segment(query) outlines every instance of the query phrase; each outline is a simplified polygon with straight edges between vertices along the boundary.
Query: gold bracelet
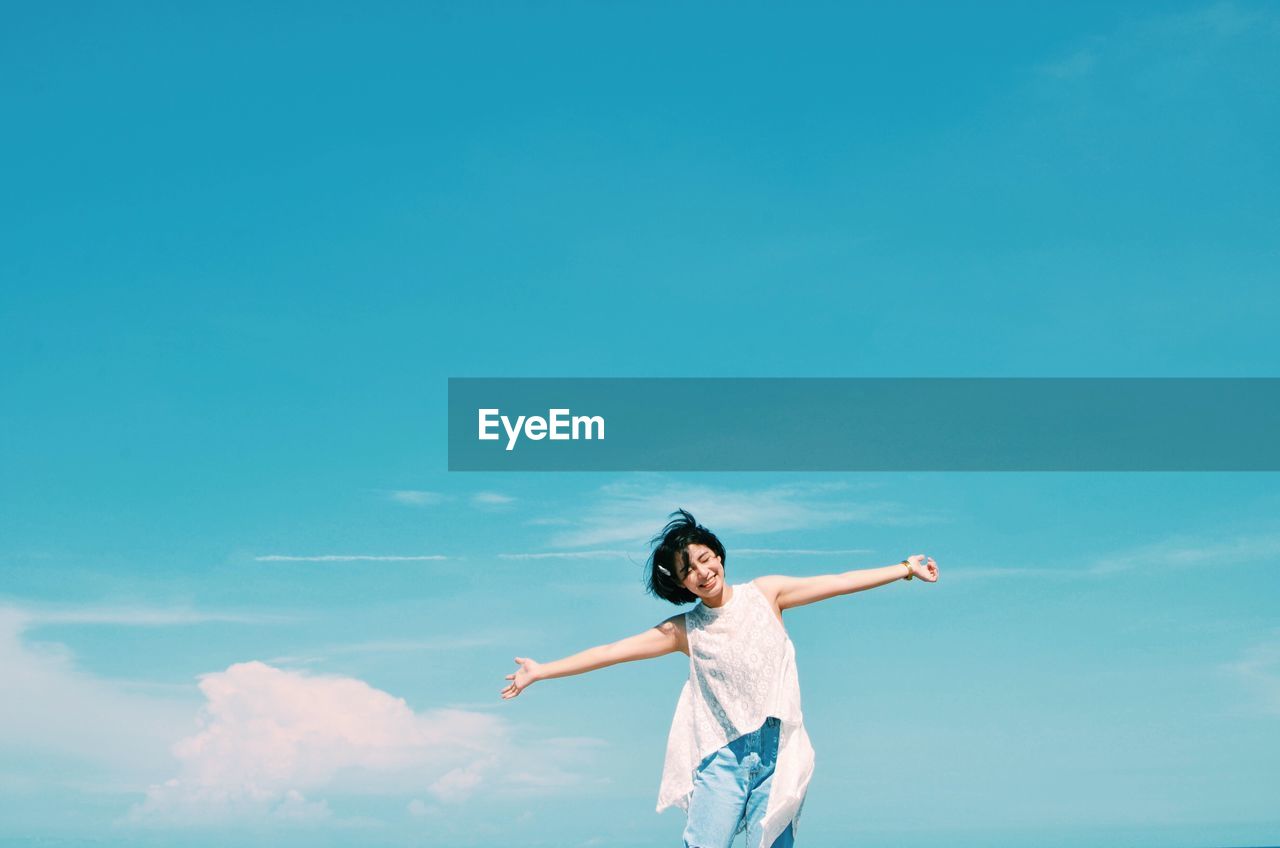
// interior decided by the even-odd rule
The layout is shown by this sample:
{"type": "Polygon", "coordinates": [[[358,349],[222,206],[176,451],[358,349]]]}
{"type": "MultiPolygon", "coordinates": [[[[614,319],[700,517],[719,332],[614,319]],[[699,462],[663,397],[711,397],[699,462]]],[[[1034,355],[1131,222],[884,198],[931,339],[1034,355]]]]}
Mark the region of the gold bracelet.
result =
{"type": "Polygon", "coordinates": [[[913,570],[910,564],[909,560],[904,560],[899,564],[901,564],[907,567],[907,574],[904,579],[909,580],[913,579],[913,570]]]}

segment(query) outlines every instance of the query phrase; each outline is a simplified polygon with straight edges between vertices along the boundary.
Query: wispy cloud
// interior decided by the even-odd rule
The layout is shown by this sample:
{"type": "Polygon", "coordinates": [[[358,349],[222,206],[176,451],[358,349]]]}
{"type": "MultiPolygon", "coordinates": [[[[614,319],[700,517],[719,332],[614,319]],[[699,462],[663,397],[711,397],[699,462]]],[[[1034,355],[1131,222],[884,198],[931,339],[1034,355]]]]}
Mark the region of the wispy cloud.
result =
{"type": "Polygon", "coordinates": [[[308,649],[309,653],[285,655],[270,658],[266,662],[271,665],[284,666],[312,665],[335,656],[398,653],[441,652],[463,650],[494,645],[508,639],[505,635],[487,631],[485,636],[463,637],[454,636],[431,639],[389,639],[347,643],[328,644],[308,649]]]}
{"type": "MultiPolygon", "coordinates": [[[[145,687],[132,681],[99,677],[80,668],[69,648],[59,643],[27,640],[26,630],[47,618],[48,611],[28,611],[14,606],[0,606],[0,675],[5,693],[22,693],[18,697],[0,696],[0,749],[34,751],[110,769],[120,783],[138,783],[168,761],[168,744],[189,728],[191,716],[199,701],[194,686],[149,693],[138,690],[145,687]]],[[[85,619],[120,621],[117,615],[101,615],[101,610],[85,615],[85,619]]],[[[63,610],[63,617],[76,619],[69,611],[63,610]]]]}
{"type": "Polygon", "coordinates": [[[451,558],[444,555],[374,555],[352,554],[330,554],[326,555],[303,556],[293,555],[269,555],[255,556],[254,560],[260,562],[354,562],[358,561],[387,562],[430,561],[444,561],[451,558]]]}
{"type": "Polygon", "coordinates": [[[1168,576],[1179,571],[1196,568],[1241,566],[1280,559],[1280,534],[1251,534],[1207,540],[1181,535],[1077,561],[1053,562],[1031,566],[1003,566],[949,567],[942,562],[947,581],[959,579],[1002,578],[1011,576],[1062,579],[1105,579],[1139,571],[1145,574],[1168,576]]]}
{"type": "Polygon", "coordinates": [[[514,497],[499,493],[490,491],[477,492],[472,496],[471,501],[473,505],[485,507],[504,506],[511,504],[516,500],[514,497]]]}
{"type": "Polygon", "coordinates": [[[391,501],[408,506],[428,506],[440,504],[449,498],[445,495],[438,492],[419,490],[388,490],[386,495],[391,501]]]}
{"type": "Polygon", "coordinates": [[[1094,561],[1087,571],[1096,575],[1106,575],[1138,569],[1172,569],[1202,567],[1212,565],[1228,566],[1235,564],[1255,563],[1260,560],[1280,558],[1280,534],[1262,534],[1258,535],[1246,535],[1210,540],[1200,540],[1186,536],[1179,536],[1105,556],[1094,561]]]}
{"type": "Polygon", "coordinates": [[[914,525],[939,520],[938,516],[886,500],[872,501],[852,498],[851,487],[843,483],[793,483],[753,489],[733,489],[677,482],[646,475],[643,479],[618,482],[600,487],[590,506],[572,526],[552,536],[552,546],[581,547],[627,541],[644,547],[676,507],[688,508],[702,523],[720,532],[747,534],[794,530],[850,523],[886,525],[914,525]]]}
{"type": "Polygon", "coordinates": [[[93,624],[150,627],[195,625],[209,623],[268,624],[295,622],[297,617],[275,614],[205,611],[181,609],[126,607],[44,608],[28,604],[23,611],[24,619],[29,626],[52,624],[93,624]]]}
{"type": "Polygon", "coordinates": [[[1254,49],[1273,50],[1280,44],[1280,15],[1262,5],[1250,7],[1230,2],[1216,2],[1193,8],[1129,19],[1109,32],[1093,34],[1060,57],[1037,66],[1038,76],[1050,85],[1062,85],[1097,77],[1106,79],[1106,89],[1118,88],[1123,92],[1131,87],[1162,96],[1183,97],[1193,88],[1187,85],[1199,76],[1238,61],[1254,49]]]}
{"type": "Polygon", "coordinates": [[[1088,576],[1084,571],[1069,568],[1033,567],[985,567],[951,566],[944,562],[939,564],[941,577],[948,583],[978,579],[1029,578],[1073,579],[1088,576]]]}
{"type": "Polygon", "coordinates": [[[449,651],[488,646],[501,643],[504,637],[492,633],[484,636],[464,637],[445,637],[430,639],[375,640],[331,646],[327,651],[331,653],[373,653],[433,651],[449,651]]]}
{"type": "MultiPolygon", "coordinates": [[[[1179,536],[1121,550],[1075,562],[1047,562],[1036,565],[973,565],[942,563],[947,581],[993,579],[1013,577],[1061,580],[1100,579],[1136,570],[1159,570],[1166,571],[1221,565],[1226,566],[1280,558],[1280,534],[1257,534],[1207,540],[1179,536]]],[[[630,552],[618,549],[602,550],[533,552],[498,554],[499,559],[531,561],[557,559],[575,560],[618,559],[641,561],[647,557],[647,550],[640,549],[630,552]]],[[[740,548],[734,547],[731,552],[734,557],[815,557],[864,556],[875,552],[870,549],[740,548]]],[[[723,522],[716,522],[715,527],[731,526],[723,522]]]]}
{"type": "Polygon", "coordinates": [[[1040,67],[1041,73],[1054,79],[1067,80],[1086,76],[1093,71],[1098,61],[1098,55],[1096,47],[1085,47],[1077,50],[1065,58],[1045,64],[1040,67]]]}
{"type": "Polygon", "coordinates": [[[642,557],[647,556],[642,552],[630,552],[619,550],[590,550],[588,551],[561,551],[526,553],[506,553],[498,554],[498,558],[506,560],[537,560],[558,559],[587,560],[605,558],[617,558],[628,559],[638,555],[642,557]]]}
{"type": "Polygon", "coordinates": [[[1273,36],[1280,35],[1280,17],[1271,9],[1265,6],[1246,7],[1233,2],[1214,2],[1203,6],[1156,17],[1145,22],[1146,28],[1153,31],[1188,34],[1218,39],[1228,39],[1259,31],[1273,36]]]}
{"type": "Polygon", "coordinates": [[[871,549],[802,549],[780,548],[735,548],[732,553],[736,556],[831,556],[860,555],[872,553],[871,549]]]}
{"type": "Polygon", "coordinates": [[[1236,677],[1258,696],[1261,709],[1268,714],[1280,715],[1280,630],[1272,640],[1251,646],[1239,660],[1225,665],[1225,670],[1236,677]]]}
{"type": "Polygon", "coordinates": [[[471,506],[482,508],[489,508],[509,506],[516,501],[515,497],[495,491],[481,491],[472,494],[468,497],[461,495],[451,495],[436,491],[410,490],[377,490],[391,502],[406,506],[419,507],[435,506],[464,497],[471,506]]]}

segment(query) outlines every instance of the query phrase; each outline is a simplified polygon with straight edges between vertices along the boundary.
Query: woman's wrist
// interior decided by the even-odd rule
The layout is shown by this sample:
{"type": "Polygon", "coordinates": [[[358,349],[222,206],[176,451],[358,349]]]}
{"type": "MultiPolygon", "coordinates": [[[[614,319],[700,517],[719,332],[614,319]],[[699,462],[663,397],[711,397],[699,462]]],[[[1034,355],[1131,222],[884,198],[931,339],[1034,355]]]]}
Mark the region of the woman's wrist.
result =
{"type": "Polygon", "coordinates": [[[914,570],[909,560],[905,559],[899,564],[906,567],[906,573],[903,579],[910,580],[914,578],[914,570]]]}

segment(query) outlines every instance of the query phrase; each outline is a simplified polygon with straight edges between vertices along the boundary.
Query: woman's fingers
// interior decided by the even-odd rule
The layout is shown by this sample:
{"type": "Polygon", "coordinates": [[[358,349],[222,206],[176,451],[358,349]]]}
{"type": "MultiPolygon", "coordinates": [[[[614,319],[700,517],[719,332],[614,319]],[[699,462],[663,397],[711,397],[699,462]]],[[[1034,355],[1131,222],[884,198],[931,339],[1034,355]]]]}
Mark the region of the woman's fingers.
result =
{"type": "MultiPolygon", "coordinates": [[[[516,682],[516,677],[519,672],[505,675],[505,679],[511,681],[510,685],[501,692],[503,699],[509,699],[517,696],[522,692],[524,687],[519,686],[516,682]]],[[[534,662],[531,659],[522,657],[514,657],[514,662],[523,668],[526,664],[534,662]]]]}

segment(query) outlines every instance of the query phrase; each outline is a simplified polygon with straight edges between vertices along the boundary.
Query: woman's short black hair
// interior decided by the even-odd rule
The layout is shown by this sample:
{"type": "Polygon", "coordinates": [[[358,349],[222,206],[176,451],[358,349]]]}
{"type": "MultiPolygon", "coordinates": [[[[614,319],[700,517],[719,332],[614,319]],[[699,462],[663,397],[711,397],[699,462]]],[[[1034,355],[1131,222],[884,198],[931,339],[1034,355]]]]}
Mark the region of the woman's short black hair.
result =
{"type": "Polygon", "coordinates": [[[647,562],[646,588],[650,594],[678,605],[696,601],[697,597],[683,586],[681,576],[687,565],[687,547],[692,544],[703,544],[718,555],[723,563],[725,559],[724,547],[714,533],[698,524],[694,516],[683,508],[671,513],[672,519],[660,533],[651,540],[650,544],[655,546],[647,562]]]}

